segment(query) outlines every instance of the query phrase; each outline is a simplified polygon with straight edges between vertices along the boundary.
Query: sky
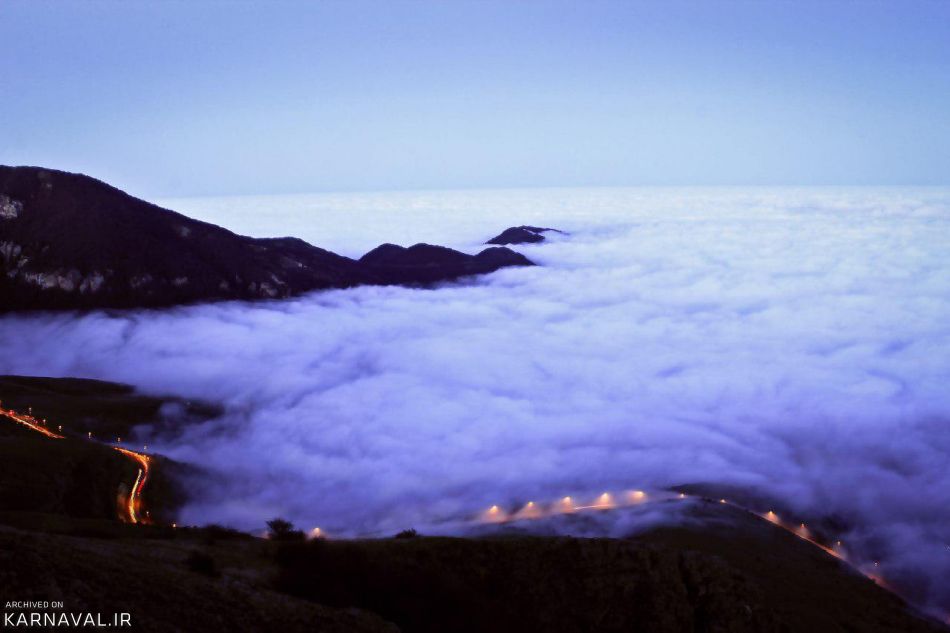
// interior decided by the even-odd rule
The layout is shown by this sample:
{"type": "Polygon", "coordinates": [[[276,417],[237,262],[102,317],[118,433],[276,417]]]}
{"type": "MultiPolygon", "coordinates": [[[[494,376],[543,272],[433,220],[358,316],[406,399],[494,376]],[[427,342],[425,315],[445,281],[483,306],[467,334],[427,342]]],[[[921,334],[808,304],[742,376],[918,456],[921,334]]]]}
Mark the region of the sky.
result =
{"type": "Polygon", "coordinates": [[[5,0],[0,3],[0,163],[40,165],[88,173],[142,196],[172,196],[468,188],[671,185],[950,185],[950,2],[605,2],[397,2],[56,2],[5,0]]]}

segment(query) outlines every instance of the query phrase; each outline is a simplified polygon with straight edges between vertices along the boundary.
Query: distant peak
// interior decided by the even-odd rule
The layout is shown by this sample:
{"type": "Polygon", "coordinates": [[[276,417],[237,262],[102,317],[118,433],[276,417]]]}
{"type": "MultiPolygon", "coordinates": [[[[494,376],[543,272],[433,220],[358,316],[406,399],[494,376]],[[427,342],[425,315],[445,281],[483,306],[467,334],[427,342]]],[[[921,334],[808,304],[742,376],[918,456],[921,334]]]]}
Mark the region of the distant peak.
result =
{"type": "Polygon", "coordinates": [[[524,225],[516,227],[511,227],[486,242],[488,244],[505,245],[512,244],[537,243],[545,240],[543,232],[549,232],[564,233],[557,229],[524,225]]]}

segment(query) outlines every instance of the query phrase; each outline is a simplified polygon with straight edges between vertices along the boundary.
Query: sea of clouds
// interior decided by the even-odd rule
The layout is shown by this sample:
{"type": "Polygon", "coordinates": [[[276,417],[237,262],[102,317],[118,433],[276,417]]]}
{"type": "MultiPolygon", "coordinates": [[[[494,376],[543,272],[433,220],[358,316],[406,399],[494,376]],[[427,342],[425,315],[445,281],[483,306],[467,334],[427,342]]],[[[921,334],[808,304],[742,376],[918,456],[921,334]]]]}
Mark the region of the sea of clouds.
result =
{"type": "Polygon", "coordinates": [[[13,316],[0,319],[0,372],[21,374],[90,377],[131,383],[146,391],[222,401],[227,414],[176,437],[150,439],[161,452],[219,473],[185,510],[184,522],[218,522],[257,529],[277,515],[336,534],[381,534],[476,514],[489,506],[615,490],[704,483],[752,489],[805,518],[834,520],[860,556],[879,558],[884,576],[897,579],[921,604],[950,610],[950,302],[950,190],[820,189],[566,189],[529,191],[338,194],[159,201],[187,214],[257,236],[292,235],[355,257],[383,242],[444,244],[471,252],[505,227],[525,223],[553,226],[571,233],[518,249],[539,264],[430,290],[370,287],[320,293],[282,302],[218,304],[149,312],[13,316]]]}

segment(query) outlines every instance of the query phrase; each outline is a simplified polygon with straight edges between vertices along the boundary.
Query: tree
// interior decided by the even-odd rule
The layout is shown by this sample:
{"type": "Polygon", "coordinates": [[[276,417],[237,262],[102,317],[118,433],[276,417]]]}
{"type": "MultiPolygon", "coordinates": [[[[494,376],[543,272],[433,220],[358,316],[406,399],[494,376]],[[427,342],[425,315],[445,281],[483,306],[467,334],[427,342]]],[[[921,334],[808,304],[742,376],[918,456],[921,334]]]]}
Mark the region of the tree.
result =
{"type": "Polygon", "coordinates": [[[267,522],[268,530],[268,538],[277,541],[304,540],[304,533],[300,530],[296,530],[291,522],[278,517],[267,522]]]}

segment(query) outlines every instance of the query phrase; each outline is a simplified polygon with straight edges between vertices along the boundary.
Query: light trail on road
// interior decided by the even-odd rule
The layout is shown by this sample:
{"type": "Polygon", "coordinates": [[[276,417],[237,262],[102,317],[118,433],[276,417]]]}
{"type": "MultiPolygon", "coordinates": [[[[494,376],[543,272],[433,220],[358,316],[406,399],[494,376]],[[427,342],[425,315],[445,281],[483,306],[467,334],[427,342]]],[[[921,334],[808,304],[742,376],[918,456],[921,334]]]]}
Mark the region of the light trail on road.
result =
{"type": "Polygon", "coordinates": [[[64,436],[60,435],[49,430],[39,421],[29,415],[19,414],[12,410],[4,409],[0,406],[0,415],[6,416],[19,424],[53,439],[63,439],[64,436]]]}
{"type": "MultiPolygon", "coordinates": [[[[110,446],[115,450],[134,460],[139,467],[136,479],[131,488],[125,506],[126,516],[120,516],[123,520],[127,519],[132,524],[151,523],[140,515],[142,503],[141,495],[149,475],[150,465],[150,457],[145,454],[115,446],[110,446]]],[[[45,420],[41,422],[31,415],[19,413],[11,409],[0,408],[1,415],[29,429],[42,434],[50,439],[64,439],[65,436],[50,431],[45,425],[45,420]]],[[[88,437],[91,441],[91,432],[88,437]]]]}
{"type": "Polygon", "coordinates": [[[137,462],[140,466],[137,477],[130,492],[127,503],[127,509],[130,522],[134,524],[139,523],[149,523],[138,514],[142,503],[141,498],[141,494],[149,475],[150,459],[147,455],[119,447],[112,447],[117,451],[124,454],[137,462]]]}

